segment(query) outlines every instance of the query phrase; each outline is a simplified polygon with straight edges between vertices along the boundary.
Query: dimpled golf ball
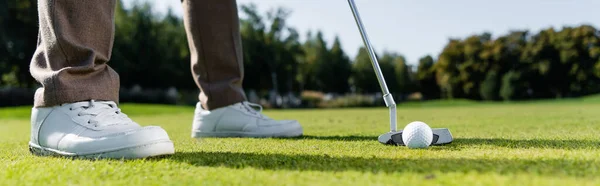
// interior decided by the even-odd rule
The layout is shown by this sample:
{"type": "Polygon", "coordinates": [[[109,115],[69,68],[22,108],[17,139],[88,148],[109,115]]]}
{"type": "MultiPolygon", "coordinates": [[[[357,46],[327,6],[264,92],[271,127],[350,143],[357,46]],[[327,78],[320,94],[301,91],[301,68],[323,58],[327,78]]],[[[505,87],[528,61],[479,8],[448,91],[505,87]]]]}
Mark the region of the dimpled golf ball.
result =
{"type": "Polygon", "coordinates": [[[409,123],[402,132],[402,139],[405,145],[409,148],[427,148],[431,143],[433,139],[433,134],[432,130],[426,123],[418,121],[417,121],[409,123]]]}

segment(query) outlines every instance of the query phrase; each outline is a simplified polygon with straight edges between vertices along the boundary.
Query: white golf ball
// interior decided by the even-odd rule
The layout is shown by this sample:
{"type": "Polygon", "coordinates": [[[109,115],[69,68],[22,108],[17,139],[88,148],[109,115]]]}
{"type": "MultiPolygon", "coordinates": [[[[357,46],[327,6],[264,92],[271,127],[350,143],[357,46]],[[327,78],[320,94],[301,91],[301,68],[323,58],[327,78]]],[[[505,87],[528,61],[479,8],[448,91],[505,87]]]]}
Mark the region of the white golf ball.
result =
{"type": "Polygon", "coordinates": [[[405,145],[409,148],[427,148],[431,143],[433,139],[433,134],[432,130],[426,123],[418,121],[415,121],[410,123],[406,126],[402,132],[402,139],[405,145]]]}

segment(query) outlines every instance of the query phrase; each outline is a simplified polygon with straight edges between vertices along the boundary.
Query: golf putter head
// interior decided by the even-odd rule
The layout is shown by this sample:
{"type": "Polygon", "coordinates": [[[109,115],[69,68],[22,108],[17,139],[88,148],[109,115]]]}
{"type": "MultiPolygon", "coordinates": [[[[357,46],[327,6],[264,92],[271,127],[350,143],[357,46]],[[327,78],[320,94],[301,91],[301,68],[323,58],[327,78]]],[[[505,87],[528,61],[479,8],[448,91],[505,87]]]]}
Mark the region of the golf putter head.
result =
{"type": "MultiPolygon", "coordinates": [[[[433,130],[432,128],[433,134],[433,139],[431,145],[443,145],[451,143],[453,141],[453,137],[449,129],[445,128],[434,128],[433,130]]],[[[383,144],[390,145],[396,145],[403,146],[405,145],[402,139],[402,130],[398,130],[400,131],[390,132],[383,134],[378,137],[378,141],[383,144]]]]}
{"type": "MultiPolygon", "coordinates": [[[[369,40],[368,35],[365,29],[356,6],[353,0],[347,0],[362,38],[364,44],[367,49],[370,59],[374,71],[383,94],[384,101],[390,112],[390,132],[381,135],[378,139],[380,143],[392,145],[404,145],[402,138],[402,131],[396,131],[396,105],[394,101],[392,96],[389,91],[384,78],[376,57],[375,52],[369,40]]],[[[433,136],[432,145],[439,145],[451,143],[453,139],[451,134],[449,130],[445,128],[438,128],[433,130],[433,136]]]]}

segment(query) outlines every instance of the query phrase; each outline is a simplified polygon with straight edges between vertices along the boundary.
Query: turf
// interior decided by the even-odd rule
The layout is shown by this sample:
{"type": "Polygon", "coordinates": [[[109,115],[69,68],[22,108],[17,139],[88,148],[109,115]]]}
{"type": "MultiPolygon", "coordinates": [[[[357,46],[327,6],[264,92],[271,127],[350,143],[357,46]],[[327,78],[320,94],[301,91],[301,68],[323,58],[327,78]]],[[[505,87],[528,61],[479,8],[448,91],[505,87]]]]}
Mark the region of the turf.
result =
{"type": "Polygon", "coordinates": [[[313,110],[267,110],[266,114],[276,119],[297,118],[305,127],[305,137],[291,139],[265,139],[213,138],[198,140],[190,138],[190,123],[192,119],[193,108],[185,107],[127,104],[123,106],[124,112],[143,125],[161,125],[168,131],[176,146],[176,154],[165,158],[126,161],[120,160],[74,160],[59,158],[37,157],[29,154],[27,147],[29,136],[29,107],[0,109],[0,185],[596,185],[600,184],[600,141],[600,99],[595,97],[562,101],[541,101],[521,103],[476,103],[467,101],[416,103],[403,104],[398,108],[400,126],[415,120],[421,120],[433,127],[449,127],[456,139],[451,145],[436,146],[421,150],[413,150],[402,147],[380,145],[376,139],[378,135],[388,130],[388,117],[386,108],[313,110]]]}

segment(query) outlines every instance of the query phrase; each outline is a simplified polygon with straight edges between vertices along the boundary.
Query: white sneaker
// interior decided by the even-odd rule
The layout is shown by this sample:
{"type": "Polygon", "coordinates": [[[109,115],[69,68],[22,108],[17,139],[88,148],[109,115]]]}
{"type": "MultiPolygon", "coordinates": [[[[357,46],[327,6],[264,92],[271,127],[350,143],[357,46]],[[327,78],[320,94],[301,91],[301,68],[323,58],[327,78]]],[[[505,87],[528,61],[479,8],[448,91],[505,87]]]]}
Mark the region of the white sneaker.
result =
{"type": "Polygon", "coordinates": [[[84,158],[118,158],[131,159],[173,154],[174,147],[165,130],[156,126],[142,127],[134,122],[118,108],[115,102],[109,101],[97,101],[80,102],[45,108],[33,108],[31,119],[31,138],[28,146],[32,154],[44,156],[60,156],[84,158]]]}
{"type": "Polygon", "coordinates": [[[236,104],[210,111],[203,109],[200,103],[197,104],[192,129],[192,137],[196,138],[203,137],[294,137],[303,135],[303,130],[301,126],[297,121],[291,120],[284,120],[280,121],[274,120],[260,113],[263,108],[259,105],[247,102],[242,102],[236,104]],[[259,107],[259,112],[252,107],[259,107]]]}

